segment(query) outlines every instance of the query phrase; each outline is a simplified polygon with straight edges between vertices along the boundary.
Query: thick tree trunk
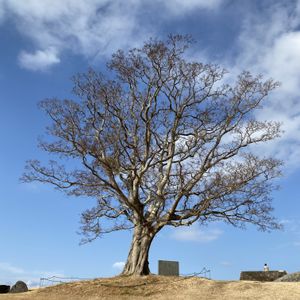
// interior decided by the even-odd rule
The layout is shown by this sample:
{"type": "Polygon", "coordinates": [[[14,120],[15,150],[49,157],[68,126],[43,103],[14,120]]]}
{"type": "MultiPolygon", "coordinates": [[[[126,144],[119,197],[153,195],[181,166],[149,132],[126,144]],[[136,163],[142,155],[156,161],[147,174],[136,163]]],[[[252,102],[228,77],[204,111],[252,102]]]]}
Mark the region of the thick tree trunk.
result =
{"type": "Polygon", "coordinates": [[[122,273],[122,275],[146,275],[150,274],[148,259],[149,250],[153,239],[155,235],[155,233],[149,231],[149,229],[144,227],[141,225],[137,225],[134,230],[132,241],[126,264],[122,273]]]}

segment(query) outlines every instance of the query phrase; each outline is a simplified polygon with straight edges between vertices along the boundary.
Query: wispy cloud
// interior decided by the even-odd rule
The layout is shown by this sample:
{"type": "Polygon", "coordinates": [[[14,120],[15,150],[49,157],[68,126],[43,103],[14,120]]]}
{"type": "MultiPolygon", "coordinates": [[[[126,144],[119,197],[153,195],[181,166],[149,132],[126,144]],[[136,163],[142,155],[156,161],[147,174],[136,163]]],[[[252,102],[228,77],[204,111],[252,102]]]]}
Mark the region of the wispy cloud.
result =
{"type": "Polygon", "coordinates": [[[40,190],[43,186],[39,183],[33,182],[29,182],[31,183],[21,183],[19,184],[19,188],[23,190],[24,191],[29,192],[33,192],[33,193],[37,192],[41,191],[40,190]]]}
{"type": "Polygon", "coordinates": [[[219,8],[223,1],[224,0],[209,0],[211,1],[203,0],[184,0],[186,1],[176,0],[170,1],[158,0],[160,1],[155,1],[166,7],[168,11],[171,14],[168,16],[184,16],[186,12],[190,12],[195,10],[196,9],[208,9],[210,10],[219,8]]]}
{"type": "Polygon", "coordinates": [[[2,262],[0,262],[0,272],[6,272],[14,274],[23,274],[26,272],[23,269],[16,267],[8,263],[2,262]]]}
{"type": "Polygon", "coordinates": [[[64,272],[60,271],[48,271],[30,270],[26,270],[22,268],[18,267],[6,262],[0,262],[0,281],[2,284],[6,284],[13,285],[16,281],[21,280],[25,282],[29,287],[34,287],[39,286],[40,282],[40,278],[46,278],[54,276],[64,277],[64,272]]]}
{"type": "Polygon", "coordinates": [[[256,117],[261,120],[273,120],[282,122],[282,128],[284,131],[282,138],[258,148],[260,152],[284,160],[289,168],[295,168],[300,162],[300,103],[299,99],[300,89],[300,33],[299,29],[300,21],[300,1],[294,1],[288,2],[288,4],[278,1],[273,1],[275,3],[262,11],[250,12],[245,18],[239,38],[238,48],[239,47],[238,55],[236,55],[235,68],[236,73],[246,69],[250,70],[255,73],[264,74],[265,77],[270,77],[283,83],[280,88],[272,94],[264,109],[257,112],[256,117]]]}
{"type": "Polygon", "coordinates": [[[82,55],[90,60],[108,55],[120,48],[130,48],[140,44],[150,36],[159,36],[158,22],[154,22],[151,17],[154,13],[158,19],[161,16],[169,18],[176,18],[183,16],[185,12],[201,9],[217,9],[224,0],[213,0],[209,1],[201,0],[173,1],[153,0],[151,4],[141,0],[117,0],[113,1],[105,0],[84,1],[68,0],[63,1],[57,0],[30,0],[26,1],[0,0],[0,20],[4,21],[9,19],[13,20],[12,24],[16,24],[19,32],[30,40],[35,48],[32,54],[22,50],[19,57],[20,65],[34,71],[59,63],[62,51],[69,51],[82,55]],[[48,49],[55,49],[55,54],[52,50],[48,49]]]}
{"type": "MultiPolygon", "coordinates": [[[[26,36],[31,43],[32,52],[21,48],[18,58],[21,67],[34,71],[46,70],[61,62],[64,52],[69,52],[81,55],[91,61],[110,54],[120,48],[126,49],[139,45],[151,36],[159,36],[161,32],[160,22],[155,22],[150,16],[154,14],[165,22],[174,21],[185,16],[189,12],[194,13],[200,10],[208,11],[221,8],[225,0],[213,0],[209,1],[201,0],[172,1],[154,0],[150,3],[140,0],[116,1],[102,0],[85,1],[67,0],[63,1],[55,0],[30,0],[26,1],[0,0],[0,23],[6,20],[13,20],[21,35],[26,36]]],[[[265,108],[257,114],[257,118],[278,120],[283,123],[284,136],[280,140],[266,144],[260,152],[273,155],[288,162],[289,166],[293,167],[300,162],[300,103],[298,96],[300,92],[300,0],[285,2],[277,1],[260,11],[256,9],[245,13],[235,48],[234,63],[231,56],[222,55],[221,64],[227,66],[235,74],[245,69],[249,69],[256,73],[264,74],[282,82],[282,86],[271,97],[265,108]]]]}
{"type": "Polygon", "coordinates": [[[223,267],[228,267],[232,266],[232,263],[228,261],[223,261],[219,263],[221,264],[219,265],[225,266],[223,267]]]}
{"type": "Polygon", "coordinates": [[[4,20],[4,2],[2,1],[0,1],[0,26],[1,24],[4,20]]]}
{"type": "Polygon", "coordinates": [[[282,223],[284,227],[286,232],[292,233],[299,236],[300,238],[300,221],[296,219],[284,219],[280,221],[281,225],[282,223]]]}
{"type": "Polygon", "coordinates": [[[25,51],[21,51],[21,52],[18,58],[19,59],[19,63],[21,67],[34,71],[43,71],[48,69],[52,66],[59,63],[60,59],[57,55],[57,51],[52,48],[48,48],[50,49],[42,50],[38,50],[33,53],[29,53],[25,51]]]}
{"type": "Polygon", "coordinates": [[[284,248],[299,247],[300,245],[300,222],[298,219],[294,219],[290,218],[292,219],[283,219],[279,222],[284,226],[284,233],[285,237],[289,237],[288,238],[287,242],[279,244],[278,248],[284,248]]]}
{"type": "Polygon", "coordinates": [[[122,271],[125,265],[125,262],[115,262],[112,266],[113,268],[121,271],[121,269],[122,271]]]}
{"type": "Polygon", "coordinates": [[[179,241],[191,241],[195,242],[206,243],[211,242],[217,239],[221,236],[223,232],[221,230],[217,229],[200,229],[198,226],[195,225],[188,227],[181,227],[174,229],[173,233],[171,234],[171,238],[175,239],[179,241]]]}
{"type": "Polygon", "coordinates": [[[24,1],[2,0],[4,3],[3,9],[6,19],[12,19],[22,35],[28,37],[35,49],[32,53],[22,51],[19,57],[22,66],[29,67],[30,70],[38,70],[59,63],[62,51],[70,51],[73,53],[82,55],[87,58],[92,59],[96,56],[104,56],[110,54],[119,48],[127,48],[129,45],[134,46],[135,42],[147,36],[145,32],[147,26],[138,26],[138,18],[137,7],[140,1],[130,0],[125,2],[120,0],[114,1],[103,0],[87,1],[65,0],[66,1],[52,0],[41,1],[37,0],[24,1]]]}

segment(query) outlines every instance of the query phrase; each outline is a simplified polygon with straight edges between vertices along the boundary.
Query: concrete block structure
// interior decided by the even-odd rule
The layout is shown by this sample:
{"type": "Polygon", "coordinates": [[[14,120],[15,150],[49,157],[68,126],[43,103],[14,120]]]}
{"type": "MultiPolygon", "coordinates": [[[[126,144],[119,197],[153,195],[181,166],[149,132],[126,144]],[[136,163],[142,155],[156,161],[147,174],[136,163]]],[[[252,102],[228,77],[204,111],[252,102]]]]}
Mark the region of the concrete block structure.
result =
{"type": "Polygon", "coordinates": [[[259,281],[268,282],[273,281],[287,274],[287,272],[285,271],[242,271],[240,275],[240,280],[259,281]]]}
{"type": "Polygon", "coordinates": [[[179,262],[177,261],[171,261],[159,260],[158,263],[158,275],[173,276],[179,276],[179,262]]]}

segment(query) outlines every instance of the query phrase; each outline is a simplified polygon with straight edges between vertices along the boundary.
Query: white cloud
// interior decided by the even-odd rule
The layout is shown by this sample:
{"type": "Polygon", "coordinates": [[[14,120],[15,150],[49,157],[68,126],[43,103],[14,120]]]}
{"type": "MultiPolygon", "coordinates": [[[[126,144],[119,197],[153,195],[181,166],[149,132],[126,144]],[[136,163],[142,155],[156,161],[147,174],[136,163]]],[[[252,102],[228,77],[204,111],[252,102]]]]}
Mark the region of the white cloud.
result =
{"type": "Polygon", "coordinates": [[[283,221],[282,219],[280,223],[283,224],[284,228],[286,232],[296,234],[294,235],[300,236],[300,221],[296,219],[284,219],[283,221]]]}
{"type": "MultiPolygon", "coordinates": [[[[6,5],[4,6],[6,15],[13,19],[20,33],[28,37],[36,48],[41,49],[46,49],[43,51],[39,50],[32,54],[22,52],[20,56],[25,62],[37,60],[37,65],[48,66],[59,62],[57,54],[63,51],[70,51],[76,54],[82,55],[90,59],[98,55],[103,56],[107,55],[120,48],[133,47],[137,41],[146,39],[147,23],[143,26],[139,26],[137,9],[139,5],[140,1],[136,0],[120,1],[99,0],[85,1],[67,0],[63,1],[57,0],[30,0],[26,1],[10,0],[2,0],[6,5]],[[56,49],[56,53],[47,50],[50,49],[56,49]]],[[[31,70],[36,70],[40,67],[32,67],[31,70]]]]}
{"type": "Polygon", "coordinates": [[[201,229],[196,225],[192,225],[194,226],[186,227],[180,227],[173,230],[175,231],[171,234],[171,238],[181,241],[191,241],[205,243],[213,241],[219,238],[223,232],[221,230],[217,229],[209,229],[203,230],[205,229],[201,229]]]}
{"type": "Polygon", "coordinates": [[[222,261],[220,264],[225,267],[229,267],[232,266],[232,263],[227,261],[222,261]]]}
{"type": "Polygon", "coordinates": [[[31,183],[20,183],[19,187],[23,190],[27,191],[28,192],[38,192],[43,186],[41,184],[33,182],[29,182],[31,183]]]}
{"type": "Polygon", "coordinates": [[[123,270],[124,266],[125,266],[125,262],[116,262],[111,266],[114,268],[119,270],[123,270]]]}
{"type": "MultiPolygon", "coordinates": [[[[63,272],[59,271],[56,272],[42,271],[37,270],[29,271],[6,262],[0,262],[0,283],[5,284],[11,285],[15,284],[18,280],[22,280],[23,281],[30,287],[35,287],[39,286],[40,282],[40,278],[46,278],[54,276],[64,277],[63,272]]],[[[49,284],[49,282],[45,282],[45,286],[49,284]]]]}
{"type": "Polygon", "coordinates": [[[22,51],[18,57],[20,66],[26,69],[28,69],[34,71],[42,71],[46,70],[50,67],[60,62],[60,60],[55,49],[51,48],[44,50],[38,50],[33,53],[29,53],[25,51],[22,51]]]}
{"type": "MultiPolygon", "coordinates": [[[[110,54],[120,48],[131,48],[137,46],[150,37],[157,35],[158,27],[148,15],[153,14],[165,17],[177,17],[186,12],[198,9],[210,9],[217,8],[224,0],[197,0],[175,1],[153,0],[151,4],[141,0],[117,0],[113,1],[105,0],[80,1],[74,0],[29,0],[25,1],[13,0],[0,0],[0,21],[2,15],[7,19],[12,19],[21,34],[28,37],[36,49],[43,49],[30,54],[25,52],[20,53],[20,57],[31,61],[37,60],[36,64],[49,67],[54,64],[59,62],[58,54],[67,51],[82,55],[90,60],[110,54]],[[50,48],[55,48],[57,52],[51,55],[46,51],[50,48]]],[[[32,67],[31,70],[39,70],[39,67],[32,67]]]]}
{"type": "Polygon", "coordinates": [[[266,12],[248,15],[244,22],[242,31],[239,37],[239,45],[240,49],[235,62],[235,74],[245,69],[247,69],[255,73],[263,74],[266,78],[270,77],[281,82],[281,87],[271,94],[263,110],[258,111],[256,115],[259,120],[273,120],[282,122],[283,136],[279,139],[257,148],[260,153],[263,153],[283,160],[290,169],[297,167],[300,162],[300,86],[300,33],[299,29],[300,21],[300,1],[288,4],[277,2],[269,6],[266,12]]]}
{"type": "Polygon", "coordinates": [[[4,3],[0,1],[0,26],[1,24],[4,20],[4,3]]]}
{"type": "Polygon", "coordinates": [[[2,262],[0,262],[0,272],[6,272],[16,274],[23,274],[26,272],[23,269],[16,267],[8,263],[2,262]]]}
{"type": "Polygon", "coordinates": [[[300,221],[297,219],[283,219],[279,222],[284,226],[284,229],[285,235],[289,236],[292,241],[288,243],[282,245],[282,247],[288,247],[292,246],[299,247],[300,245],[300,221]]]}
{"type": "Polygon", "coordinates": [[[209,0],[211,1],[203,0],[184,0],[186,1],[178,0],[174,0],[170,1],[160,0],[161,3],[165,5],[168,11],[175,15],[183,15],[187,12],[196,10],[197,9],[215,9],[219,7],[223,1],[221,0],[209,0]]]}
{"type": "Polygon", "coordinates": [[[263,58],[263,66],[267,72],[275,78],[283,83],[281,90],[284,92],[289,93],[299,89],[300,77],[300,31],[295,31],[293,32],[287,32],[277,37],[274,41],[274,43],[267,53],[263,58]]]}

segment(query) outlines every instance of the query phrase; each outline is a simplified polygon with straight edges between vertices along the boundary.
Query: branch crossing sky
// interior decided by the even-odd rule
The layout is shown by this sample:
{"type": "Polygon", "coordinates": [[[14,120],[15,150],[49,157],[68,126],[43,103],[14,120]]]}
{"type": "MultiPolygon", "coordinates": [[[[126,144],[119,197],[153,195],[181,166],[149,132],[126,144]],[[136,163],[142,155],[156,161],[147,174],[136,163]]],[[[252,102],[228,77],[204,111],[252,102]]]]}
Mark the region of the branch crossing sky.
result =
{"type": "Polygon", "coordinates": [[[21,184],[19,180],[27,159],[38,158],[45,161],[49,158],[36,147],[38,136],[43,135],[47,121],[42,112],[37,109],[38,101],[48,97],[71,98],[72,83],[70,79],[75,73],[85,71],[90,66],[102,71],[111,54],[119,48],[126,49],[139,46],[150,37],[164,38],[171,33],[191,34],[197,42],[188,54],[192,59],[220,64],[228,70],[230,80],[244,70],[276,79],[281,82],[281,86],[269,99],[264,109],[257,111],[257,119],[276,120],[282,122],[285,133],[282,138],[257,149],[260,153],[285,160],[284,175],[278,182],[281,186],[280,190],[274,193],[274,213],[285,226],[285,232],[259,233],[251,226],[244,231],[218,223],[203,228],[195,227],[163,230],[153,244],[150,255],[150,267],[153,273],[157,273],[157,260],[163,259],[180,261],[180,270],[182,274],[198,272],[204,267],[211,269],[212,279],[238,279],[241,270],[261,270],[265,262],[273,269],[284,269],[290,272],[300,271],[300,204],[299,199],[300,167],[300,1],[255,0],[251,1],[243,0],[150,0],[93,0],[87,1],[65,0],[0,0],[0,227],[1,231],[0,258],[0,284],[12,284],[19,280],[24,280],[32,286],[37,285],[40,277],[55,276],[71,276],[87,278],[110,276],[119,273],[127,256],[130,239],[130,232],[114,233],[85,246],[79,246],[80,237],[77,233],[79,226],[80,212],[94,205],[92,199],[68,198],[51,187],[35,184],[21,184]]]}

